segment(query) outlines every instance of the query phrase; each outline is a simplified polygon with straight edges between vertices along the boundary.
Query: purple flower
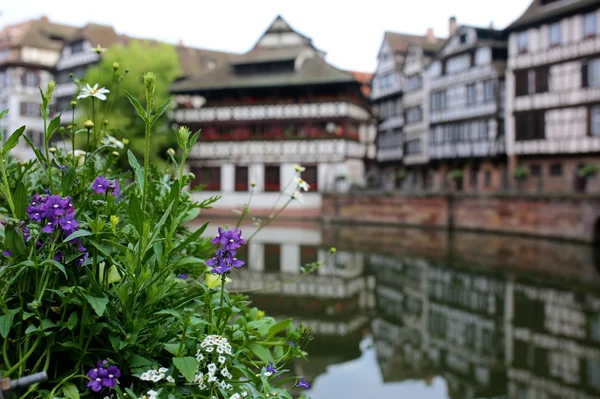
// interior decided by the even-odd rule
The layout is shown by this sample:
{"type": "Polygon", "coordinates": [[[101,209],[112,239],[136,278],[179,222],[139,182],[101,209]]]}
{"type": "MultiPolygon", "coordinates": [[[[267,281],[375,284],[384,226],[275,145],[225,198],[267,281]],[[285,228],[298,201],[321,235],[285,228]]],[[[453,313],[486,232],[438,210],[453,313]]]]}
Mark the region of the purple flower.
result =
{"type": "Polygon", "coordinates": [[[214,244],[221,244],[223,249],[227,251],[236,250],[247,243],[241,238],[242,232],[240,229],[235,228],[225,231],[223,231],[220,226],[218,229],[218,233],[211,242],[214,244]]]}
{"type": "Polygon", "coordinates": [[[296,341],[290,340],[286,340],[286,343],[290,346],[295,347],[298,345],[294,342],[296,341]]]}
{"type": "Polygon", "coordinates": [[[77,264],[78,266],[82,266],[84,263],[89,257],[89,253],[87,252],[85,252],[82,257],[77,260],[77,264]]]}
{"type": "Polygon", "coordinates": [[[178,274],[177,278],[184,279],[185,279],[189,276],[188,275],[187,273],[183,273],[179,275],[178,274]]]}
{"type": "Polygon", "coordinates": [[[120,376],[120,371],[117,366],[113,365],[108,366],[108,361],[105,360],[97,363],[95,368],[89,370],[86,376],[91,380],[87,385],[87,387],[91,388],[94,392],[98,392],[104,388],[112,388],[116,386],[117,380],[120,376]]]}
{"type": "Polygon", "coordinates": [[[310,384],[302,377],[300,382],[297,383],[296,386],[306,388],[304,389],[308,389],[310,388],[310,384]]]}
{"type": "Polygon", "coordinates": [[[63,252],[62,250],[58,250],[55,255],[54,258],[55,261],[61,262],[63,258],[63,252]]]}
{"type": "Polygon", "coordinates": [[[113,179],[109,186],[109,189],[115,197],[120,195],[120,185],[118,179],[113,179]]]}
{"type": "Polygon", "coordinates": [[[95,179],[95,180],[92,186],[92,191],[99,194],[104,194],[109,187],[111,183],[110,181],[105,178],[101,176],[100,176],[95,179]]]}
{"type": "Polygon", "coordinates": [[[63,231],[68,234],[73,233],[78,228],[78,224],[77,220],[74,219],[74,213],[67,213],[66,215],[58,220],[58,222],[63,231]]]}
{"type": "Polygon", "coordinates": [[[73,245],[76,245],[79,252],[85,252],[86,250],[86,249],[83,245],[81,240],[78,238],[77,238],[72,241],[73,245]]]}
{"type": "Polygon", "coordinates": [[[54,222],[47,222],[47,223],[42,230],[43,233],[49,234],[53,232],[55,227],[57,223],[56,221],[54,222]]]}
{"type": "Polygon", "coordinates": [[[68,169],[68,166],[67,165],[61,166],[61,165],[57,163],[56,165],[57,167],[58,168],[62,170],[63,170],[63,171],[68,169]]]}
{"type": "MultiPolygon", "coordinates": [[[[273,364],[272,360],[266,368],[266,371],[269,372],[274,375],[278,373],[278,370],[275,369],[273,365],[273,364]]],[[[280,378],[280,376],[277,377],[280,378]]]]}
{"type": "Polygon", "coordinates": [[[242,239],[242,233],[241,229],[233,228],[224,232],[220,226],[218,229],[218,234],[210,241],[214,244],[220,244],[221,248],[216,252],[216,256],[206,261],[207,266],[212,267],[211,272],[218,274],[224,274],[228,272],[233,268],[238,268],[244,265],[245,262],[236,258],[236,250],[247,243],[242,239]]]}
{"type": "Polygon", "coordinates": [[[11,248],[7,248],[3,253],[2,251],[2,255],[6,257],[13,257],[13,255],[10,249],[11,248]]]}
{"type": "Polygon", "coordinates": [[[68,201],[66,201],[58,195],[54,195],[47,197],[44,203],[40,207],[40,209],[43,217],[48,219],[52,221],[54,219],[63,215],[66,213],[66,209],[68,205],[68,201]]]}

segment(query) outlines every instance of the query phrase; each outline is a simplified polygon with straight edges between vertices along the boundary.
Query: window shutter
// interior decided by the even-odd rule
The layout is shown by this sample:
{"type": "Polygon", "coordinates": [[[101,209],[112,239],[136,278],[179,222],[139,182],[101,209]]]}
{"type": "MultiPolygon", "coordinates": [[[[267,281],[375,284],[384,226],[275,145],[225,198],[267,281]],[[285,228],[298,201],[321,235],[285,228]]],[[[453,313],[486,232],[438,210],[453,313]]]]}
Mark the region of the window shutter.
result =
{"type": "Polygon", "coordinates": [[[582,60],[581,69],[581,74],[582,80],[581,87],[588,87],[588,65],[587,60],[582,60]]]}

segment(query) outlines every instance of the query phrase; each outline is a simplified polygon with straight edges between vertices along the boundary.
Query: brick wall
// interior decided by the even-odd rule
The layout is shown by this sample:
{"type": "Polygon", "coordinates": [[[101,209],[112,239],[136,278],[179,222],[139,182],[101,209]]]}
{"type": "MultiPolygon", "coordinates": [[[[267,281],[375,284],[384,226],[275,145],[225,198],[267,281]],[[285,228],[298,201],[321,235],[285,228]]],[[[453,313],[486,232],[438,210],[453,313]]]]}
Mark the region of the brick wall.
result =
{"type": "Polygon", "coordinates": [[[355,193],[347,195],[324,195],[323,200],[323,216],[332,220],[343,222],[362,222],[427,227],[450,228],[521,234],[544,237],[549,237],[586,242],[593,242],[595,225],[600,216],[600,196],[528,196],[506,195],[414,195],[382,193],[355,193]]]}

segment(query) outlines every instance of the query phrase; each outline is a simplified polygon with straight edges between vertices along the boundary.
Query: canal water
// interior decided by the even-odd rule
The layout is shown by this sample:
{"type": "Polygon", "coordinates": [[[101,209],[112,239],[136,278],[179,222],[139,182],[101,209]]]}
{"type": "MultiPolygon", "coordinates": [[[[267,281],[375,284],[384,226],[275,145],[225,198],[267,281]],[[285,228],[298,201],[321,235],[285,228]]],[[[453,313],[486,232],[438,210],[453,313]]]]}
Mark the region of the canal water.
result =
{"type": "MultiPolygon", "coordinates": [[[[230,290],[263,289],[250,296],[254,303],[275,318],[291,318],[312,327],[314,339],[308,347],[309,361],[298,361],[293,365],[294,373],[305,376],[312,386],[307,393],[312,399],[351,398],[498,399],[569,399],[600,398],[600,258],[593,247],[531,238],[477,233],[449,233],[445,231],[371,226],[325,226],[309,223],[280,222],[264,229],[252,240],[245,254],[249,267],[233,277],[230,290]],[[325,263],[317,272],[285,285],[279,283],[294,279],[300,272],[300,265],[317,260],[325,263]],[[334,256],[327,255],[331,246],[338,248],[334,256]]],[[[249,237],[253,226],[244,226],[244,236],[249,237]]]]}

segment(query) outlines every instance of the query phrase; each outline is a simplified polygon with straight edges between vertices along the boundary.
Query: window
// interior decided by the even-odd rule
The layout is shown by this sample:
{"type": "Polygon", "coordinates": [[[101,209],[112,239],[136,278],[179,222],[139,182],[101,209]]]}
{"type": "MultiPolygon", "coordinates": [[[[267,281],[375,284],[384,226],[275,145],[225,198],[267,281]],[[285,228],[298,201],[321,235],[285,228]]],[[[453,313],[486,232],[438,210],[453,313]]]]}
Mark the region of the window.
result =
{"type": "Polygon", "coordinates": [[[491,79],[489,79],[483,82],[484,96],[484,102],[489,102],[494,100],[494,81],[491,79]]]}
{"type": "Polygon", "coordinates": [[[32,71],[27,71],[25,74],[24,84],[25,86],[34,87],[40,84],[39,83],[38,77],[36,73],[32,71]]]}
{"type": "Polygon", "coordinates": [[[555,163],[550,165],[550,172],[549,170],[550,176],[561,176],[562,174],[562,164],[560,163],[555,163]]]}
{"type": "Polygon", "coordinates": [[[549,68],[546,64],[546,66],[542,66],[535,69],[535,86],[534,93],[540,93],[547,92],[549,85],[549,68]]]}
{"type": "Polygon", "coordinates": [[[586,87],[595,87],[600,86],[600,58],[595,59],[591,60],[587,63],[587,76],[584,76],[584,81],[582,86],[586,87]]]}
{"type": "Polygon", "coordinates": [[[525,53],[528,51],[528,36],[526,31],[518,33],[518,51],[520,54],[525,53]]]}
{"type": "Polygon", "coordinates": [[[463,54],[465,55],[456,56],[448,59],[446,63],[446,73],[450,74],[459,72],[467,70],[471,65],[471,54],[463,54]]]}
{"type": "Polygon", "coordinates": [[[79,41],[77,42],[72,44],[71,47],[71,53],[75,53],[82,52],[83,50],[83,41],[79,41]]]}
{"type": "Polygon", "coordinates": [[[192,173],[194,173],[196,177],[192,185],[194,186],[201,185],[205,185],[204,189],[210,191],[219,191],[221,188],[221,171],[220,167],[205,167],[196,167],[192,168],[192,173]]]}
{"type": "Polygon", "coordinates": [[[528,94],[528,71],[526,70],[517,70],[513,73],[515,73],[515,92],[516,96],[523,96],[528,94]]]}
{"type": "Polygon", "coordinates": [[[246,166],[236,166],[235,169],[235,191],[248,191],[248,167],[246,166]]]}
{"type": "Polygon", "coordinates": [[[467,105],[472,105],[477,103],[477,90],[476,85],[474,82],[473,84],[469,84],[466,86],[467,92],[467,105]]]}
{"type": "Polygon", "coordinates": [[[310,263],[313,263],[318,261],[318,247],[301,245],[300,248],[300,265],[303,266],[310,263]]]}
{"type": "Polygon", "coordinates": [[[280,273],[281,263],[281,244],[264,244],[264,270],[267,272],[276,273],[280,273]]]}
{"type": "Polygon", "coordinates": [[[597,19],[596,12],[591,12],[589,13],[584,15],[583,28],[583,34],[584,38],[592,37],[596,35],[597,33],[597,19]]]}
{"type": "Polygon", "coordinates": [[[8,59],[10,55],[10,49],[3,49],[1,50],[0,51],[0,61],[3,61],[8,59]]]}
{"type": "Polygon", "coordinates": [[[590,108],[590,135],[595,136],[599,136],[600,134],[600,105],[595,105],[590,108]]]}
{"type": "Polygon", "coordinates": [[[420,154],[421,152],[421,140],[419,139],[414,139],[406,142],[405,147],[405,152],[407,155],[414,154],[420,154]]]}
{"type": "Polygon", "coordinates": [[[265,166],[265,191],[280,191],[280,166],[265,166]]]}
{"type": "Polygon", "coordinates": [[[545,138],[545,111],[526,111],[524,112],[515,112],[515,137],[517,141],[533,140],[545,138]]]}
{"type": "Polygon", "coordinates": [[[406,121],[407,124],[419,122],[423,120],[422,110],[420,106],[413,106],[415,107],[410,107],[406,109],[405,115],[406,121]]]}
{"type": "Polygon", "coordinates": [[[37,117],[41,116],[40,107],[40,105],[35,103],[27,102],[22,102],[20,105],[21,111],[21,115],[24,116],[33,117],[37,117]]]}
{"type": "Polygon", "coordinates": [[[491,185],[491,180],[492,176],[491,171],[488,170],[484,172],[484,184],[485,188],[489,188],[491,185]]]}
{"type": "Polygon", "coordinates": [[[531,69],[529,69],[527,75],[527,94],[534,94],[535,92],[535,79],[536,73],[535,75],[535,70],[531,69]]]}
{"type": "Polygon", "coordinates": [[[389,74],[383,76],[379,78],[379,85],[380,89],[384,90],[392,87],[393,85],[393,73],[389,73],[389,74]]]}
{"type": "Polygon", "coordinates": [[[422,77],[418,74],[413,75],[409,76],[407,80],[406,91],[413,91],[422,88],[422,77]]]}
{"type": "Polygon", "coordinates": [[[537,164],[533,164],[529,166],[530,175],[533,177],[540,177],[541,175],[541,166],[537,164]]]}
{"type": "Polygon", "coordinates": [[[459,38],[460,44],[466,44],[468,38],[466,33],[461,33],[463,34],[460,34],[459,38]]]}
{"type": "Polygon", "coordinates": [[[555,22],[550,25],[549,30],[549,43],[550,47],[557,46],[561,44],[561,27],[560,22],[555,22]]]}
{"type": "Polygon", "coordinates": [[[431,93],[431,110],[434,111],[438,111],[446,109],[446,91],[444,90],[445,91],[440,91],[431,93]]]}
{"type": "Polygon", "coordinates": [[[316,165],[305,165],[305,169],[306,170],[301,173],[301,178],[308,183],[310,187],[310,191],[317,191],[318,189],[318,170],[316,165]]]}

